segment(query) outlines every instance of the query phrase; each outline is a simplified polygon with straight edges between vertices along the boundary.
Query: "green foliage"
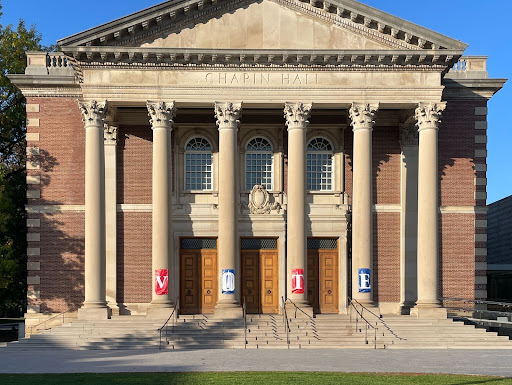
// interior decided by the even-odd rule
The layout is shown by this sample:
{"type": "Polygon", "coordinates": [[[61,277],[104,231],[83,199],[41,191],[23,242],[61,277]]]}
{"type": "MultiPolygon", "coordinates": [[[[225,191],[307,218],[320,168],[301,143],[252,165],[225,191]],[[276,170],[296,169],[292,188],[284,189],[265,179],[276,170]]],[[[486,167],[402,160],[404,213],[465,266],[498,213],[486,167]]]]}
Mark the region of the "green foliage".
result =
{"type": "Polygon", "coordinates": [[[7,74],[24,73],[26,65],[26,58],[25,51],[41,50],[41,37],[33,27],[27,29],[24,23],[21,19],[17,27],[0,25],[0,317],[17,316],[23,314],[26,303],[26,231],[25,227],[26,219],[24,206],[26,202],[25,168],[26,156],[26,123],[25,100],[22,94],[8,79],[7,74]]]}

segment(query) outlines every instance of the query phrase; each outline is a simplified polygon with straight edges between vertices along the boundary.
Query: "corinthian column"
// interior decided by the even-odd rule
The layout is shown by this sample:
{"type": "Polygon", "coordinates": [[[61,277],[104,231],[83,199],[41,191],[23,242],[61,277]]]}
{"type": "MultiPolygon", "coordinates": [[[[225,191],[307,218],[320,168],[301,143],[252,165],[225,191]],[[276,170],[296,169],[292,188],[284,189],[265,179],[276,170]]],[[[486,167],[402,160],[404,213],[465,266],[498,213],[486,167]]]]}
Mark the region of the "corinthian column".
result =
{"type": "Polygon", "coordinates": [[[372,235],[373,231],[372,200],[372,134],[375,114],[379,108],[378,104],[353,103],[349,111],[353,129],[353,195],[352,212],[352,297],[364,305],[370,306],[374,305],[372,293],[373,288],[372,275],[372,266],[373,242],[372,235]]]}
{"type": "Polygon", "coordinates": [[[219,292],[218,299],[214,312],[216,317],[223,318],[237,318],[242,316],[242,310],[240,306],[240,284],[239,279],[240,275],[236,268],[239,263],[238,212],[239,208],[237,171],[238,157],[237,135],[241,114],[241,103],[215,103],[215,115],[219,132],[219,186],[218,247],[218,288],[219,292]],[[225,285],[223,293],[223,273],[226,269],[230,271],[225,273],[234,278],[234,285],[225,285]]]}
{"type": "Polygon", "coordinates": [[[435,316],[446,317],[446,309],[440,309],[438,290],[439,279],[438,264],[438,130],[441,119],[441,114],[445,107],[445,103],[419,103],[416,113],[417,124],[419,133],[418,178],[418,234],[417,241],[418,295],[417,305],[411,312],[419,317],[430,317],[435,316]]]}
{"type": "Polygon", "coordinates": [[[312,315],[312,309],[307,300],[307,259],[306,212],[306,136],[312,104],[294,103],[285,103],[284,114],[288,131],[288,150],[287,223],[287,297],[306,312],[312,315]]]}
{"type": "Polygon", "coordinates": [[[147,101],[147,107],[153,132],[152,201],[152,289],[152,301],[147,313],[148,317],[168,317],[173,303],[171,296],[171,276],[173,276],[170,271],[172,255],[171,209],[172,205],[171,166],[171,148],[170,143],[173,120],[175,113],[175,107],[173,102],[168,103],[162,102],[153,102],[147,101]]]}
{"type": "Polygon", "coordinates": [[[105,319],[110,316],[105,297],[105,278],[106,274],[105,257],[105,203],[104,174],[105,170],[103,132],[106,109],[106,102],[92,101],[88,102],[80,101],[79,106],[82,113],[86,134],[85,155],[85,300],[83,306],[79,311],[78,316],[82,319],[105,319]]]}

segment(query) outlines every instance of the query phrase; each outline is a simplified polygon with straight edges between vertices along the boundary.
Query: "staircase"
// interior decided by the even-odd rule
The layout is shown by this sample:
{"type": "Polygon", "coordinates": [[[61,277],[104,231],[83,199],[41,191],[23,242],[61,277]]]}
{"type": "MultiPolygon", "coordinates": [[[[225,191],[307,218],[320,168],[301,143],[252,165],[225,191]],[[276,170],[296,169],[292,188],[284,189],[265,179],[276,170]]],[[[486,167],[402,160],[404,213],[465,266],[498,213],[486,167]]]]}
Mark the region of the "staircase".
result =
{"type": "MultiPolygon", "coordinates": [[[[375,318],[368,318],[369,322],[377,328],[376,332],[371,328],[367,329],[366,323],[359,321],[356,328],[355,320],[346,315],[318,315],[314,318],[289,318],[289,349],[298,349],[410,349],[512,349],[512,342],[508,338],[448,319],[440,320],[431,320],[419,319],[412,316],[384,316],[382,319],[394,333],[403,339],[396,338],[375,318]]],[[[247,317],[247,328],[245,332],[243,319],[229,320],[215,319],[210,315],[179,316],[173,329],[172,322],[162,330],[162,349],[288,349],[287,336],[285,323],[281,315],[249,315],[247,317]]],[[[77,320],[13,343],[8,343],[7,350],[59,349],[97,350],[110,349],[160,349],[160,334],[158,330],[166,320],[152,320],[142,316],[114,316],[111,320],[89,321],[77,320]]]]}

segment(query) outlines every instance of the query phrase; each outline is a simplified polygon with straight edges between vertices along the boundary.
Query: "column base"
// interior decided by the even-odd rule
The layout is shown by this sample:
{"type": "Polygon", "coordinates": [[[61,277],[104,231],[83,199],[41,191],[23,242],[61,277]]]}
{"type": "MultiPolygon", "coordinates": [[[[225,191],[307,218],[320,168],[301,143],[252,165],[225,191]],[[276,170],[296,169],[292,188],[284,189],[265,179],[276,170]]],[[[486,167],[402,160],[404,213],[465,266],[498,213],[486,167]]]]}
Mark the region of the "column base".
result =
{"type": "Polygon", "coordinates": [[[78,320],[103,320],[111,318],[111,310],[107,307],[86,307],[84,306],[78,310],[78,320]]]}
{"type": "Polygon", "coordinates": [[[152,307],[150,306],[147,310],[146,314],[146,318],[165,320],[169,318],[171,315],[173,311],[173,307],[152,307]]]}
{"type": "Polygon", "coordinates": [[[111,315],[116,315],[116,316],[120,314],[120,310],[119,306],[116,302],[112,302],[108,301],[107,304],[107,305],[111,312],[111,315]]]}
{"type": "Polygon", "coordinates": [[[417,304],[414,308],[410,309],[410,315],[414,316],[418,318],[429,319],[447,319],[447,309],[442,307],[438,304],[417,304]]]}
{"type": "Polygon", "coordinates": [[[234,319],[243,318],[243,308],[237,302],[231,301],[219,301],[214,309],[214,318],[223,319],[234,319]]]}

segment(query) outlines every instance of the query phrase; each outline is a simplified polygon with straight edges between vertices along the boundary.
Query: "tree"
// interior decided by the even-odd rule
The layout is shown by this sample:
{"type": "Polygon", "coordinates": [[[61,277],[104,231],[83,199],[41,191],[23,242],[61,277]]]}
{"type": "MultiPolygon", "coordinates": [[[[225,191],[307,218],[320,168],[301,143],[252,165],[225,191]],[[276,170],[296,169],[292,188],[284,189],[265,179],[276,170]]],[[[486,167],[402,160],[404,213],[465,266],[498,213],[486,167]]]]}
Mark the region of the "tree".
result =
{"type": "MultiPolygon", "coordinates": [[[[41,50],[41,37],[33,26],[27,29],[24,23],[22,19],[15,30],[12,25],[4,26],[0,23],[0,317],[18,317],[24,313],[26,306],[26,264],[27,260],[26,251],[27,246],[26,237],[26,216],[25,212],[26,196],[25,168],[26,160],[26,124],[25,99],[21,93],[7,78],[7,74],[24,73],[26,65],[26,58],[25,51],[29,50],[34,51],[41,50]]],[[[0,4],[0,19],[2,14],[0,4]]]]}

